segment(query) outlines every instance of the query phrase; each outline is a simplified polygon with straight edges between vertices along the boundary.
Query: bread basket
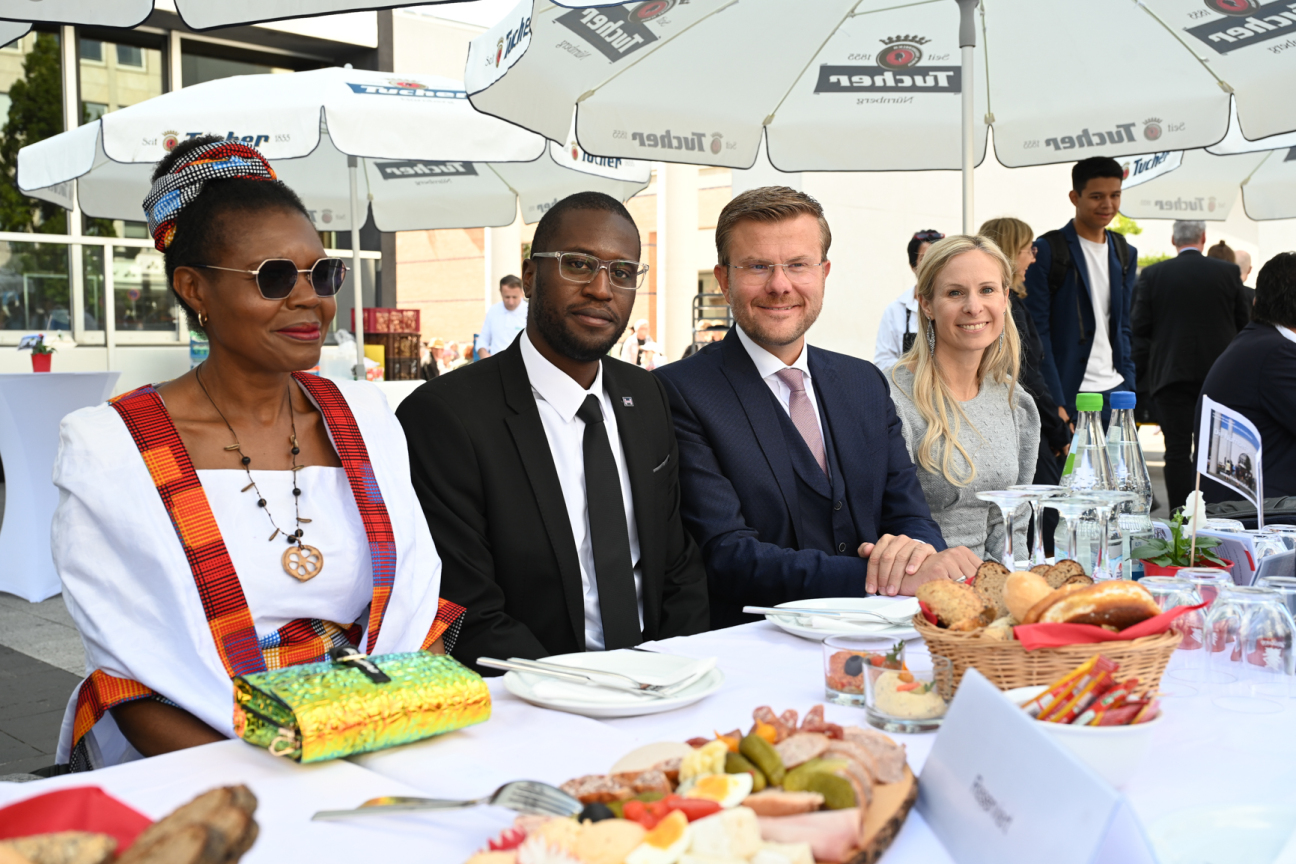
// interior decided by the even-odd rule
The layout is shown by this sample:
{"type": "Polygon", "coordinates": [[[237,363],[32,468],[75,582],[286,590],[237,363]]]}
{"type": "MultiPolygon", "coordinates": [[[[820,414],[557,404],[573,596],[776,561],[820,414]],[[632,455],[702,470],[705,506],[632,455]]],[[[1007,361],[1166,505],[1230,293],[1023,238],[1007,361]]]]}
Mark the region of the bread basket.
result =
{"type": "Polygon", "coordinates": [[[913,624],[925,641],[932,654],[945,657],[951,661],[957,686],[968,668],[975,668],[1001,690],[1052,683],[1094,655],[1101,654],[1120,664],[1121,677],[1137,677],[1143,686],[1155,690],[1183,636],[1175,630],[1130,641],[1109,641],[1027,651],[1019,641],[986,639],[981,635],[984,631],[957,632],[940,628],[932,624],[920,613],[913,618],[913,624]]]}

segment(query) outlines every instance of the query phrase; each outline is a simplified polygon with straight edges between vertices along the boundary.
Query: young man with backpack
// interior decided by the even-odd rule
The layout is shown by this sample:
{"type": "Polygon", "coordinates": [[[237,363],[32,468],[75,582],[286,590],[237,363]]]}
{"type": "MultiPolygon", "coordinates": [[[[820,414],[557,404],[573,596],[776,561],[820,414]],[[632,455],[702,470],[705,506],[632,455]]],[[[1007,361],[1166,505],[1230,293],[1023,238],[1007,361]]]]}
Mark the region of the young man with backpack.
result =
{"type": "MultiPolygon", "coordinates": [[[[1110,157],[1093,157],[1076,162],[1072,170],[1073,189],[1069,195],[1076,217],[1061,229],[1047,232],[1035,240],[1036,259],[1025,274],[1027,293],[1025,302],[1037,326],[1044,349],[1042,372],[1064,419],[1075,422],[1075,399],[1078,392],[1134,391],[1135,383],[1130,324],[1131,296],[1136,275],[1137,251],[1119,234],[1106,229],[1119,210],[1123,169],[1110,157]]],[[[1104,422],[1110,409],[1103,409],[1104,422]]]]}

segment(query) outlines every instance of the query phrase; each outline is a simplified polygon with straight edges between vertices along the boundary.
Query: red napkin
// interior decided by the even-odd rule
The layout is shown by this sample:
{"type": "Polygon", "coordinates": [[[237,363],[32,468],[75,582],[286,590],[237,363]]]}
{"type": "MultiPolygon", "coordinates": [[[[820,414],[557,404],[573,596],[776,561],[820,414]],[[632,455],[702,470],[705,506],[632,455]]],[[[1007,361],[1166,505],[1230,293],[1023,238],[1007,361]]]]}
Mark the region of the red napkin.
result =
{"type": "Polygon", "coordinates": [[[110,835],[118,841],[118,854],[128,848],[145,828],[152,824],[152,820],[106,793],[99,787],[88,786],[69,788],[36,796],[0,809],[0,840],[61,831],[78,830],[110,835]]]}
{"type": "Polygon", "coordinates": [[[1170,629],[1173,621],[1182,615],[1206,607],[1209,603],[1193,606],[1179,606],[1115,633],[1094,625],[1055,623],[1020,625],[1014,628],[1014,634],[1026,650],[1082,644],[1129,640],[1161,634],[1170,629]]]}

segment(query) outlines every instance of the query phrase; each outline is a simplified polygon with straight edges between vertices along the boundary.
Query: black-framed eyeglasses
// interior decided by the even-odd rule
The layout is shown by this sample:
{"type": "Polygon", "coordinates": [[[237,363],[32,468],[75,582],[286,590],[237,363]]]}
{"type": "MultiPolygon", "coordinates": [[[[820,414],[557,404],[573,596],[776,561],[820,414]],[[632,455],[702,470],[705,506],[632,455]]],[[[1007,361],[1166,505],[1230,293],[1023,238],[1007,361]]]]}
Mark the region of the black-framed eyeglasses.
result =
{"type": "Polygon", "coordinates": [[[933,230],[924,230],[915,233],[912,239],[917,241],[933,243],[937,241],[945,238],[946,234],[933,230]]]}
{"type": "Polygon", "coordinates": [[[342,286],[348,271],[346,263],[340,258],[325,257],[317,260],[310,269],[302,270],[290,259],[266,259],[255,269],[249,270],[200,264],[188,265],[200,269],[208,269],[253,275],[262,296],[269,300],[282,300],[291,294],[301,274],[308,274],[310,282],[317,296],[328,297],[336,295],[342,286]]]}
{"type": "Polygon", "coordinates": [[[584,253],[566,252],[532,253],[532,259],[547,258],[557,259],[560,276],[569,281],[584,284],[590,283],[601,269],[607,269],[610,285],[626,290],[637,290],[642,283],[643,278],[649,270],[649,265],[640,262],[627,260],[604,260],[584,253]]]}

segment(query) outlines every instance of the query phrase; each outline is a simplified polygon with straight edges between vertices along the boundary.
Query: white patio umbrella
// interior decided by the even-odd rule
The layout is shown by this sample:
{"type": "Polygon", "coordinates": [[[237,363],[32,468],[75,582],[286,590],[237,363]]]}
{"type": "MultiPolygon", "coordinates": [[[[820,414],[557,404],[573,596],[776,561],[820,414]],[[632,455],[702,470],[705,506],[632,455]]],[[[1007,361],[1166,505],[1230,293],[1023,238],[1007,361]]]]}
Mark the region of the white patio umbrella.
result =
{"type": "Polygon", "coordinates": [[[971,168],[985,153],[987,127],[994,126],[996,157],[1008,167],[1064,162],[1090,155],[1126,156],[1145,152],[1150,143],[1178,150],[1209,146],[1226,136],[1231,98],[1236,98],[1241,130],[1250,140],[1296,129],[1296,103],[1277,82],[1291,78],[1283,39],[1296,36],[1296,7],[1251,0],[1089,0],[1079,3],[1003,0],[977,0],[831,0],[792,4],[781,0],[659,0],[569,8],[541,0],[524,0],[514,12],[471,44],[465,81],[475,107],[544,134],[562,134],[575,111],[576,137],[592,153],[741,168],[752,167],[763,138],[772,164],[783,171],[964,169],[964,230],[971,230],[971,168]]]}
{"type": "Polygon", "coordinates": [[[1296,218],[1296,147],[1217,156],[1202,149],[1182,154],[1182,166],[1175,171],[1122,194],[1121,212],[1133,218],[1186,219],[1208,221],[1225,221],[1240,197],[1247,217],[1257,221],[1296,218]]]}
{"type": "MultiPolygon", "coordinates": [[[[269,159],[281,178],[301,195],[319,230],[350,231],[353,251],[359,249],[359,231],[371,206],[376,227],[384,231],[511,224],[520,205],[526,221],[535,221],[558,197],[589,188],[625,200],[648,184],[650,166],[618,159],[597,159],[473,110],[460,82],[432,76],[390,74],[340,68],[304,72],[224,78],[172,92],[106,115],[92,123],[25,147],[19,152],[18,185],[23,192],[71,208],[73,194],[88,216],[138,220],[153,164],[184,138],[213,133],[254,146],[269,159]]],[[[363,364],[363,268],[354,266],[357,362],[363,364]]]]}
{"type": "MultiPolygon", "coordinates": [[[[393,3],[388,0],[220,0],[175,0],[170,4],[158,4],[165,8],[174,8],[189,28],[198,31],[243,24],[354,11],[383,9],[401,5],[426,5],[459,2],[466,0],[420,0],[416,3],[393,3]]],[[[18,22],[36,22],[132,28],[142,23],[153,12],[155,0],[0,0],[0,19],[18,22]]]]}

